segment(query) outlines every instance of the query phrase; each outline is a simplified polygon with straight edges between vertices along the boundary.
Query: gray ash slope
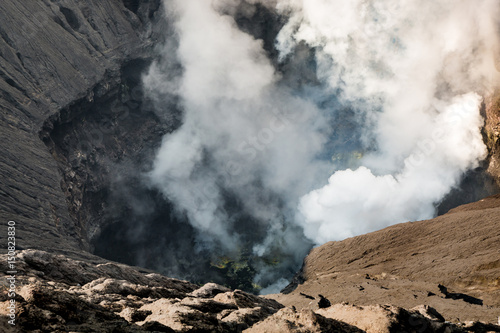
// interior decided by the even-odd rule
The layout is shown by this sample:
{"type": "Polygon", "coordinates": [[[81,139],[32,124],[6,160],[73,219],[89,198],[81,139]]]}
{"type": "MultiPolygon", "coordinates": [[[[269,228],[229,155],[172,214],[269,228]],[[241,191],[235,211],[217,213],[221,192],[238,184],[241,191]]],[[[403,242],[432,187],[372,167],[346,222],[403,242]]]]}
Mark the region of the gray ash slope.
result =
{"type": "MultiPolygon", "coordinates": [[[[151,56],[154,39],[153,23],[160,1],[140,2],[136,13],[130,11],[122,3],[115,1],[88,1],[84,2],[52,1],[27,2],[3,1],[1,7],[1,69],[3,78],[0,82],[2,127],[1,190],[0,216],[2,220],[16,220],[18,227],[18,245],[25,248],[40,248],[56,251],[78,251],[90,249],[89,235],[95,227],[95,218],[90,218],[86,201],[103,186],[98,180],[107,177],[108,170],[91,171],[91,163],[83,163],[68,156],[76,152],[61,152],[61,147],[56,146],[57,140],[79,140],[78,135],[89,134],[83,123],[79,133],[70,126],[96,110],[96,103],[120,94],[123,70],[129,64],[146,61],[151,56]],[[56,134],[64,128],[68,130],[63,134],[56,134]],[[96,185],[92,188],[90,178],[96,185]],[[75,188],[69,188],[73,182],[75,188]]],[[[96,147],[88,140],[82,144],[92,146],[89,155],[82,158],[96,159],[96,147]]],[[[122,153],[130,148],[119,146],[114,154],[122,153]]],[[[95,122],[92,126],[107,126],[95,122]]],[[[119,132],[113,135],[118,138],[119,132]]]]}

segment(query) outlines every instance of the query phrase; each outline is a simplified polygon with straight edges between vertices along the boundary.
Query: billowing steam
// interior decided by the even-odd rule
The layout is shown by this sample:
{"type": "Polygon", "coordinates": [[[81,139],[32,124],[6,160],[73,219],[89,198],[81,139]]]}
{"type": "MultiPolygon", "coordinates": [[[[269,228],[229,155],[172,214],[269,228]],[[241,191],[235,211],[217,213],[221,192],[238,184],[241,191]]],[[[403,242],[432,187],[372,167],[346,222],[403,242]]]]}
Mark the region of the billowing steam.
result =
{"type": "Polygon", "coordinates": [[[280,277],[280,271],[295,268],[311,245],[304,235],[315,244],[341,239],[405,221],[429,218],[435,214],[435,206],[459,181],[464,172],[477,166],[486,153],[480,132],[482,121],[479,111],[483,95],[487,93],[497,77],[493,57],[497,40],[494,18],[498,16],[498,1],[442,0],[432,2],[387,0],[289,0],[245,2],[241,0],[177,0],[165,2],[166,14],[173,23],[174,33],[143,81],[159,107],[158,112],[168,114],[161,106],[168,96],[177,96],[184,115],[182,127],[165,137],[147,181],[165,195],[196,229],[199,250],[211,249],[215,261],[219,255],[237,256],[249,249],[249,257],[266,259],[253,262],[258,272],[255,281],[265,287],[280,277]],[[284,24],[276,37],[274,53],[241,26],[235,17],[251,18],[263,6],[283,18],[284,24]]]}
{"type": "Polygon", "coordinates": [[[430,218],[434,213],[434,207],[457,182],[465,171],[476,166],[486,153],[479,130],[482,122],[479,112],[481,98],[471,92],[484,93],[484,85],[492,80],[496,72],[492,56],[496,32],[492,21],[487,18],[499,5],[493,1],[470,2],[466,1],[441,1],[425,3],[418,1],[305,1],[289,2],[285,8],[293,13],[289,22],[281,32],[278,41],[286,56],[300,40],[316,48],[320,78],[334,88],[340,88],[342,101],[356,105],[365,120],[359,125],[366,127],[363,138],[366,148],[370,148],[361,161],[362,167],[356,170],[339,171],[331,176],[327,185],[304,196],[300,205],[307,235],[319,243],[334,239],[339,239],[378,229],[397,222],[430,218]]]}

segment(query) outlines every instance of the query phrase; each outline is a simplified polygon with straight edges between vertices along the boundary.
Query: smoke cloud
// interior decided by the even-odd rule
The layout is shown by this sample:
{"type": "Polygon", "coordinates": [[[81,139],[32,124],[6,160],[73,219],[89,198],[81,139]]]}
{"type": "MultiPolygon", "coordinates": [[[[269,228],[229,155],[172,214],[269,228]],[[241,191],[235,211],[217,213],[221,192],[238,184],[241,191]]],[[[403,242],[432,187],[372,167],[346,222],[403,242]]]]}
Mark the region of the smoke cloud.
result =
{"type": "Polygon", "coordinates": [[[214,260],[222,255],[237,257],[244,253],[252,258],[256,271],[255,282],[266,287],[296,268],[311,245],[361,234],[396,223],[433,217],[438,202],[459,182],[464,172],[475,167],[487,155],[480,131],[482,120],[480,113],[482,98],[496,82],[495,55],[498,36],[495,19],[499,6],[496,0],[468,1],[401,1],[283,0],[269,2],[229,0],[175,0],[164,3],[166,15],[173,24],[173,32],[143,81],[160,114],[168,117],[167,99],[175,95],[184,116],[181,127],[165,136],[146,181],[175,205],[178,214],[184,214],[196,231],[199,250],[211,249],[214,260]],[[284,22],[274,42],[276,59],[263,41],[241,27],[238,17],[251,18],[262,5],[284,22]]]}
{"type": "Polygon", "coordinates": [[[341,89],[341,99],[356,106],[362,117],[363,140],[366,153],[358,170],[338,171],[330,177],[327,185],[304,196],[301,201],[300,210],[307,235],[318,243],[345,238],[400,222],[430,218],[434,215],[434,207],[459,180],[464,171],[478,166],[478,162],[487,155],[479,130],[482,125],[480,113],[481,98],[473,92],[485,94],[497,74],[492,56],[496,50],[497,34],[494,22],[488,15],[497,12],[498,4],[493,1],[470,2],[466,1],[440,1],[424,4],[417,1],[402,2],[388,1],[354,1],[347,3],[340,1],[291,1],[283,5],[283,9],[294,13],[278,39],[284,58],[300,40],[318,49],[317,57],[322,79],[331,87],[341,89]]]}

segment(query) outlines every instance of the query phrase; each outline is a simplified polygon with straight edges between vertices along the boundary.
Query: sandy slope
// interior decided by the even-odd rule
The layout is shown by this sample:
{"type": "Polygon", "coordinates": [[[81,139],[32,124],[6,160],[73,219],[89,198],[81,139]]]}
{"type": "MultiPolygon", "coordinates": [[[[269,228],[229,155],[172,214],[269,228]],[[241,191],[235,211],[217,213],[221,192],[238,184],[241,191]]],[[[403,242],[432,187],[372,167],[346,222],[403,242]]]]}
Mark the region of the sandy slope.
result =
{"type": "Polygon", "coordinates": [[[312,250],[306,259],[302,274],[306,281],[290,294],[286,295],[282,294],[269,296],[286,305],[314,309],[318,308],[319,293],[325,296],[333,303],[348,302],[355,305],[388,304],[409,308],[422,304],[433,306],[449,321],[480,320],[496,324],[500,313],[500,195],[496,195],[471,204],[461,206],[440,217],[431,220],[398,224],[379,231],[338,242],[330,242],[312,250]],[[483,305],[471,304],[461,299],[446,298],[437,286],[440,284],[448,288],[448,292],[467,294],[483,302],[483,305]],[[300,293],[315,297],[314,301],[300,293]]]}

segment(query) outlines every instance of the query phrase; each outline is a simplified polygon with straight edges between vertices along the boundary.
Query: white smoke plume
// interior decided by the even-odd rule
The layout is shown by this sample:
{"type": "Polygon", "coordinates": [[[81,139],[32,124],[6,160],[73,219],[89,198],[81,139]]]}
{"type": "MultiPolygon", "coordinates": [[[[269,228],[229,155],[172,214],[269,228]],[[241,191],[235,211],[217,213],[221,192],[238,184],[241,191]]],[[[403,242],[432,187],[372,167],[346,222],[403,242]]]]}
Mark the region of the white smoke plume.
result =
{"type": "Polygon", "coordinates": [[[164,3],[167,15],[174,23],[177,46],[170,44],[162,49],[162,60],[153,65],[144,80],[150,95],[161,101],[162,95],[178,95],[184,114],[182,126],[173,133],[166,135],[148,179],[156,187],[184,213],[199,232],[200,247],[214,246],[214,242],[225,251],[235,251],[251,237],[255,257],[270,254],[276,247],[299,260],[310,245],[301,238],[302,232],[315,243],[341,239],[381,228],[399,222],[429,218],[435,214],[435,206],[459,181],[464,172],[477,166],[486,153],[480,132],[482,124],[480,109],[482,98],[496,83],[497,73],[494,60],[498,36],[496,20],[499,5],[496,0],[438,0],[433,2],[385,0],[308,0],[248,1],[243,4],[251,14],[256,2],[288,19],[275,40],[280,62],[286,63],[305,48],[313,51],[317,82],[298,89],[287,81],[285,73],[276,70],[275,59],[269,59],[262,42],[239,28],[233,16],[241,7],[243,0],[172,0],[164,3]],[[357,126],[352,134],[359,142],[357,149],[330,144],[346,118],[357,126]],[[181,73],[173,77],[171,60],[175,58],[182,68],[181,73]],[[341,151],[345,164],[332,162],[331,156],[341,151]],[[229,202],[238,207],[238,212],[231,211],[229,202]],[[346,164],[356,168],[338,170],[346,164]]]}
{"type": "MultiPolygon", "coordinates": [[[[327,164],[315,159],[321,151],[325,138],[323,115],[312,102],[292,95],[287,88],[276,85],[279,78],[262,47],[262,42],[239,30],[233,18],[219,13],[221,2],[179,0],[165,5],[169,15],[176,17],[175,26],[179,41],[176,55],[184,69],[181,77],[174,80],[176,84],[157,84],[172,79],[159,63],[153,66],[145,79],[145,85],[156,95],[177,93],[180,97],[184,113],[183,125],[176,131],[165,137],[149,177],[152,183],[177,205],[178,210],[186,214],[191,224],[197,229],[200,248],[217,247],[224,253],[241,251],[241,246],[250,242],[256,256],[262,257],[277,249],[292,256],[298,261],[310,245],[302,239],[300,229],[284,217],[285,212],[296,209],[300,196],[315,188],[327,174],[327,164]],[[238,212],[228,211],[228,200],[238,207],[238,212]]],[[[163,51],[166,57],[171,56],[172,49],[167,48],[163,51]]],[[[164,67],[171,68],[168,62],[164,67]]]]}
{"type": "MultiPolygon", "coordinates": [[[[484,158],[486,152],[479,129],[483,122],[479,115],[480,97],[472,93],[457,97],[430,123],[422,129],[422,136],[418,140],[409,155],[402,155],[402,167],[394,174],[384,174],[375,175],[372,170],[363,166],[354,171],[350,170],[338,171],[331,176],[327,185],[304,196],[301,201],[300,210],[305,219],[304,226],[307,235],[318,243],[346,238],[359,234],[380,229],[390,224],[406,221],[427,219],[433,216],[435,209],[434,204],[439,202],[459,180],[461,175],[467,170],[477,166],[479,159],[484,158]]],[[[379,163],[394,156],[373,155],[366,158],[366,165],[370,165],[373,159],[376,171],[379,163]]],[[[402,154],[399,150],[393,149],[391,153],[402,154]]]]}
{"type": "Polygon", "coordinates": [[[381,228],[393,223],[430,218],[434,215],[434,207],[457,182],[465,171],[476,166],[486,153],[480,132],[482,121],[479,110],[482,101],[476,93],[486,94],[497,76],[493,55],[497,48],[497,33],[494,18],[499,9],[496,1],[441,1],[431,2],[386,0],[382,1],[297,1],[281,2],[282,8],[293,13],[288,25],[282,30],[278,40],[284,56],[299,42],[305,42],[312,47],[318,48],[318,59],[322,79],[333,88],[340,88],[342,99],[358,106],[367,128],[363,137],[366,147],[373,145],[376,149],[366,154],[360,163],[364,166],[356,170],[337,171],[326,186],[303,197],[300,206],[307,235],[318,243],[340,239],[381,228]]]}

